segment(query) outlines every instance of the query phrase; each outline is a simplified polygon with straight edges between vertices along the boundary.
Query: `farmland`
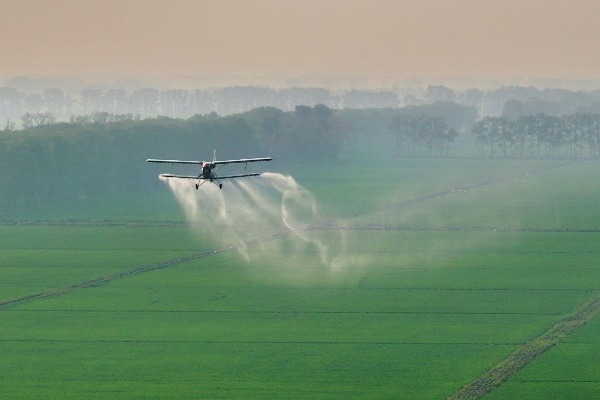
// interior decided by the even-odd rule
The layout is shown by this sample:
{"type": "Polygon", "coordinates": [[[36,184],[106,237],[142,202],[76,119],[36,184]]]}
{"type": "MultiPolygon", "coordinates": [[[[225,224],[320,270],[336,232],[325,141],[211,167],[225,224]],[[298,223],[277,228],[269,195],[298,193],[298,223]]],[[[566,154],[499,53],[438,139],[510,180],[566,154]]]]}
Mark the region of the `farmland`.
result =
{"type": "MultiPolygon", "coordinates": [[[[438,159],[399,159],[377,165],[316,165],[292,172],[297,181],[311,191],[321,208],[319,222],[298,233],[271,221],[244,227],[244,254],[238,244],[214,239],[227,237],[227,225],[190,226],[172,198],[114,200],[97,209],[52,212],[52,218],[6,220],[0,227],[0,362],[1,391],[5,398],[362,398],[447,398],[600,295],[598,236],[600,231],[599,163],[593,161],[438,159]],[[334,267],[323,261],[317,243],[324,244],[338,261],[334,267]],[[315,239],[298,246],[299,234],[315,239]]],[[[490,394],[490,398],[544,398],[557,393],[570,398],[594,398],[600,391],[596,362],[600,322],[592,314],[589,321],[523,367],[490,394]]]]}

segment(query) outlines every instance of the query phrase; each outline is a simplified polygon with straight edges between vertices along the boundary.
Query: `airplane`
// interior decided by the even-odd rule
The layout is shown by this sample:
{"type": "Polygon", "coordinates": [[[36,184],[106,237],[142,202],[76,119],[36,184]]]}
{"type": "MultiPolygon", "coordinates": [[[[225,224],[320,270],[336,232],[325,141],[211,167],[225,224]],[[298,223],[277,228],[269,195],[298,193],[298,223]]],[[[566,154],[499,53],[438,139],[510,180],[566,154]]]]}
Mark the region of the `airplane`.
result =
{"type": "Polygon", "coordinates": [[[223,176],[219,176],[212,171],[222,165],[231,164],[246,164],[252,162],[272,161],[271,157],[252,158],[232,160],[216,160],[216,150],[213,155],[213,161],[192,161],[174,160],[152,159],[148,159],[145,161],[152,163],[185,164],[201,165],[201,173],[198,175],[185,175],[165,174],[167,173],[160,174],[160,177],[198,180],[198,183],[194,184],[197,190],[204,182],[209,181],[215,183],[222,190],[222,184],[219,180],[256,176],[261,175],[257,173],[251,173],[223,176]]]}

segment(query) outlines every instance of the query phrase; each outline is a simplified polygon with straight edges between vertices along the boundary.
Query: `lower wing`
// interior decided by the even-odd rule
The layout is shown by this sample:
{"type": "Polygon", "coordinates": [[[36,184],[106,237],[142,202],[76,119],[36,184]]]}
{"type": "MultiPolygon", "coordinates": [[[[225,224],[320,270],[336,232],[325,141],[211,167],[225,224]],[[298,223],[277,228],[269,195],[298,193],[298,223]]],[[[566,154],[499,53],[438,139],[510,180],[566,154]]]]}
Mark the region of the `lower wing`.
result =
{"type": "Polygon", "coordinates": [[[183,175],[165,174],[160,174],[160,177],[166,178],[170,178],[189,179],[201,179],[201,177],[196,175],[194,176],[183,175]]]}
{"type": "MultiPolygon", "coordinates": [[[[188,175],[186,175],[164,174],[160,174],[160,177],[169,178],[187,179],[200,180],[209,180],[201,176],[193,175],[192,176],[188,175]]],[[[251,173],[249,174],[232,175],[226,176],[217,176],[212,179],[213,180],[229,179],[247,177],[258,176],[261,174],[255,173],[251,173]]]]}
{"type": "Polygon", "coordinates": [[[225,179],[239,178],[246,177],[258,176],[261,174],[257,173],[252,173],[248,174],[233,175],[227,176],[220,176],[216,177],[216,180],[225,179]]]}

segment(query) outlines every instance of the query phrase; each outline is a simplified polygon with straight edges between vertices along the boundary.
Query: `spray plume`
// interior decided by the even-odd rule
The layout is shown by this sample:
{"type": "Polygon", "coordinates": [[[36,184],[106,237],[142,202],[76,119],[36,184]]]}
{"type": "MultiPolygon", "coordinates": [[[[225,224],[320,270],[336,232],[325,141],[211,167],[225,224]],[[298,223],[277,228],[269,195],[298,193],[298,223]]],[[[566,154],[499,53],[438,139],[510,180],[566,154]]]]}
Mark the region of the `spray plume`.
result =
{"type": "Polygon", "coordinates": [[[304,265],[314,259],[309,255],[316,254],[319,263],[335,270],[341,269],[349,260],[344,256],[346,244],[346,231],[329,226],[325,229],[321,229],[324,218],[312,193],[296,182],[292,176],[275,173],[263,173],[259,179],[242,179],[227,182],[227,186],[221,191],[215,184],[205,183],[198,191],[190,181],[160,177],[167,184],[185,212],[186,218],[191,227],[209,233],[210,238],[220,247],[235,246],[238,251],[248,262],[260,257],[261,261],[269,260],[287,265],[304,265]],[[276,232],[284,233],[278,240],[259,240],[263,238],[272,238],[276,232]]]}

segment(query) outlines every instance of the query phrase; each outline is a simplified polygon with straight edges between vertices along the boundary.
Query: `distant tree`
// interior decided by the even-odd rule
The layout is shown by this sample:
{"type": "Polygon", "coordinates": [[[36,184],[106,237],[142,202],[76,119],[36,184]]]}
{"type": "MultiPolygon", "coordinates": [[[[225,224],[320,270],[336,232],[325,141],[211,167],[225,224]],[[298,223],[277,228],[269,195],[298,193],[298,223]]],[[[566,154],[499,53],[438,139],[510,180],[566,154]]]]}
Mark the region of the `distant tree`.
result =
{"type": "Polygon", "coordinates": [[[309,106],[301,105],[297,105],[295,108],[295,114],[301,118],[308,118],[311,116],[312,112],[312,108],[309,106]]]}
{"type": "Polygon", "coordinates": [[[136,113],[144,117],[150,117],[157,116],[159,113],[160,95],[158,90],[151,88],[142,88],[134,91],[129,97],[128,101],[132,110],[136,113]]]}
{"type": "Polygon", "coordinates": [[[29,113],[25,113],[21,118],[21,124],[23,128],[24,129],[28,129],[34,126],[33,123],[33,114],[29,113]]]}
{"type": "Polygon", "coordinates": [[[397,156],[401,154],[404,148],[403,155],[414,156],[422,156],[425,149],[430,156],[449,156],[450,144],[458,136],[458,132],[453,128],[447,125],[444,121],[437,117],[414,115],[401,115],[392,119],[389,125],[389,129],[395,140],[397,156]]]}
{"type": "Polygon", "coordinates": [[[91,115],[91,122],[98,124],[105,124],[114,120],[114,116],[111,114],[107,112],[96,112],[91,115]]]}
{"type": "Polygon", "coordinates": [[[281,108],[285,111],[289,111],[294,110],[294,107],[298,105],[303,105],[311,107],[318,104],[322,104],[331,107],[337,106],[337,99],[327,89],[321,88],[303,88],[293,87],[279,90],[277,94],[277,101],[281,104],[281,108]]]}
{"type": "Polygon", "coordinates": [[[190,106],[190,94],[187,90],[180,89],[160,91],[160,103],[162,112],[172,117],[185,117],[194,113],[190,106]]]}
{"type": "Polygon", "coordinates": [[[72,124],[82,125],[91,123],[91,116],[89,115],[71,115],[70,118],[69,122],[72,124]]]}
{"type": "Polygon", "coordinates": [[[475,135],[476,141],[480,146],[482,156],[486,155],[485,154],[484,146],[489,144],[490,148],[490,154],[493,158],[495,154],[495,145],[497,140],[498,134],[496,128],[496,123],[497,117],[486,117],[476,123],[472,129],[472,133],[475,135]]]}
{"type": "Polygon", "coordinates": [[[19,110],[21,99],[21,95],[16,89],[7,87],[0,87],[0,118],[5,117],[9,118],[13,118],[18,117],[20,113],[19,110]]]}
{"type": "Polygon", "coordinates": [[[64,94],[62,90],[55,88],[50,88],[43,91],[43,101],[45,106],[49,113],[51,113],[54,115],[60,115],[67,114],[73,101],[69,97],[64,94]]]}
{"type": "Polygon", "coordinates": [[[425,97],[429,102],[439,102],[437,101],[446,102],[456,102],[456,94],[453,90],[442,85],[430,85],[426,88],[425,97]]]}
{"type": "Polygon", "coordinates": [[[4,132],[10,132],[15,130],[15,123],[10,121],[11,120],[7,120],[7,122],[4,129],[4,132]]]}
{"type": "Polygon", "coordinates": [[[84,114],[90,114],[101,110],[105,110],[105,107],[103,103],[103,97],[101,89],[86,88],[81,90],[80,95],[80,105],[81,109],[84,114]]]}
{"type": "Polygon", "coordinates": [[[512,99],[505,102],[502,112],[502,116],[515,120],[531,113],[527,112],[527,108],[520,100],[512,99]]]}
{"type": "Polygon", "coordinates": [[[284,127],[285,113],[279,109],[272,107],[261,107],[244,114],[244,118],[252,128],[258,140],[261,144],[261,148],[269,155],[274,155],[281,139],[284,127]]]}
{"type": "Polygon", "coordinates": [[[464,92],[460,97],[460,103],[470,106],[480,106],[485,96],[485,94],[482,90],[478,89],[469,89],[464,92]]]}
{"type": "Polygon", "coordinates": [[[33,93],[26,97],[25,101],[26,107],[28,113],[37,113],[41,112],[43,107],[44,107],[44,102],[41,95],[38,93],[33,93]]]}
{"type": "Polygon", "coordinates": [[[285,146],[282,151],[292,157],[299,159],[313,160],[334,157],[340,152],[343,145],[343,134],[334,123],[333,112],[327,107],[321,104],[317,104],[313,108],[301,105],[296,107],[294,113],[287,116],[282,134],[284,139],[281,143],[285,146]]]}
{"type": "Polygon", "coordinates": [[[51,113],[38,113],[34,114],[26,113],[21,118],[22,125],[23,129],[28,129],[34,127],[47,125],[54,124],[56,120],[55,116],[51,113]]]}
{"type": "Polygon", "coordinates": [[[110,89],[104,94],[103,101],[107,111],[115,113],[136,113],[129,107],[127,95],[125,89],[110,89]]]}

